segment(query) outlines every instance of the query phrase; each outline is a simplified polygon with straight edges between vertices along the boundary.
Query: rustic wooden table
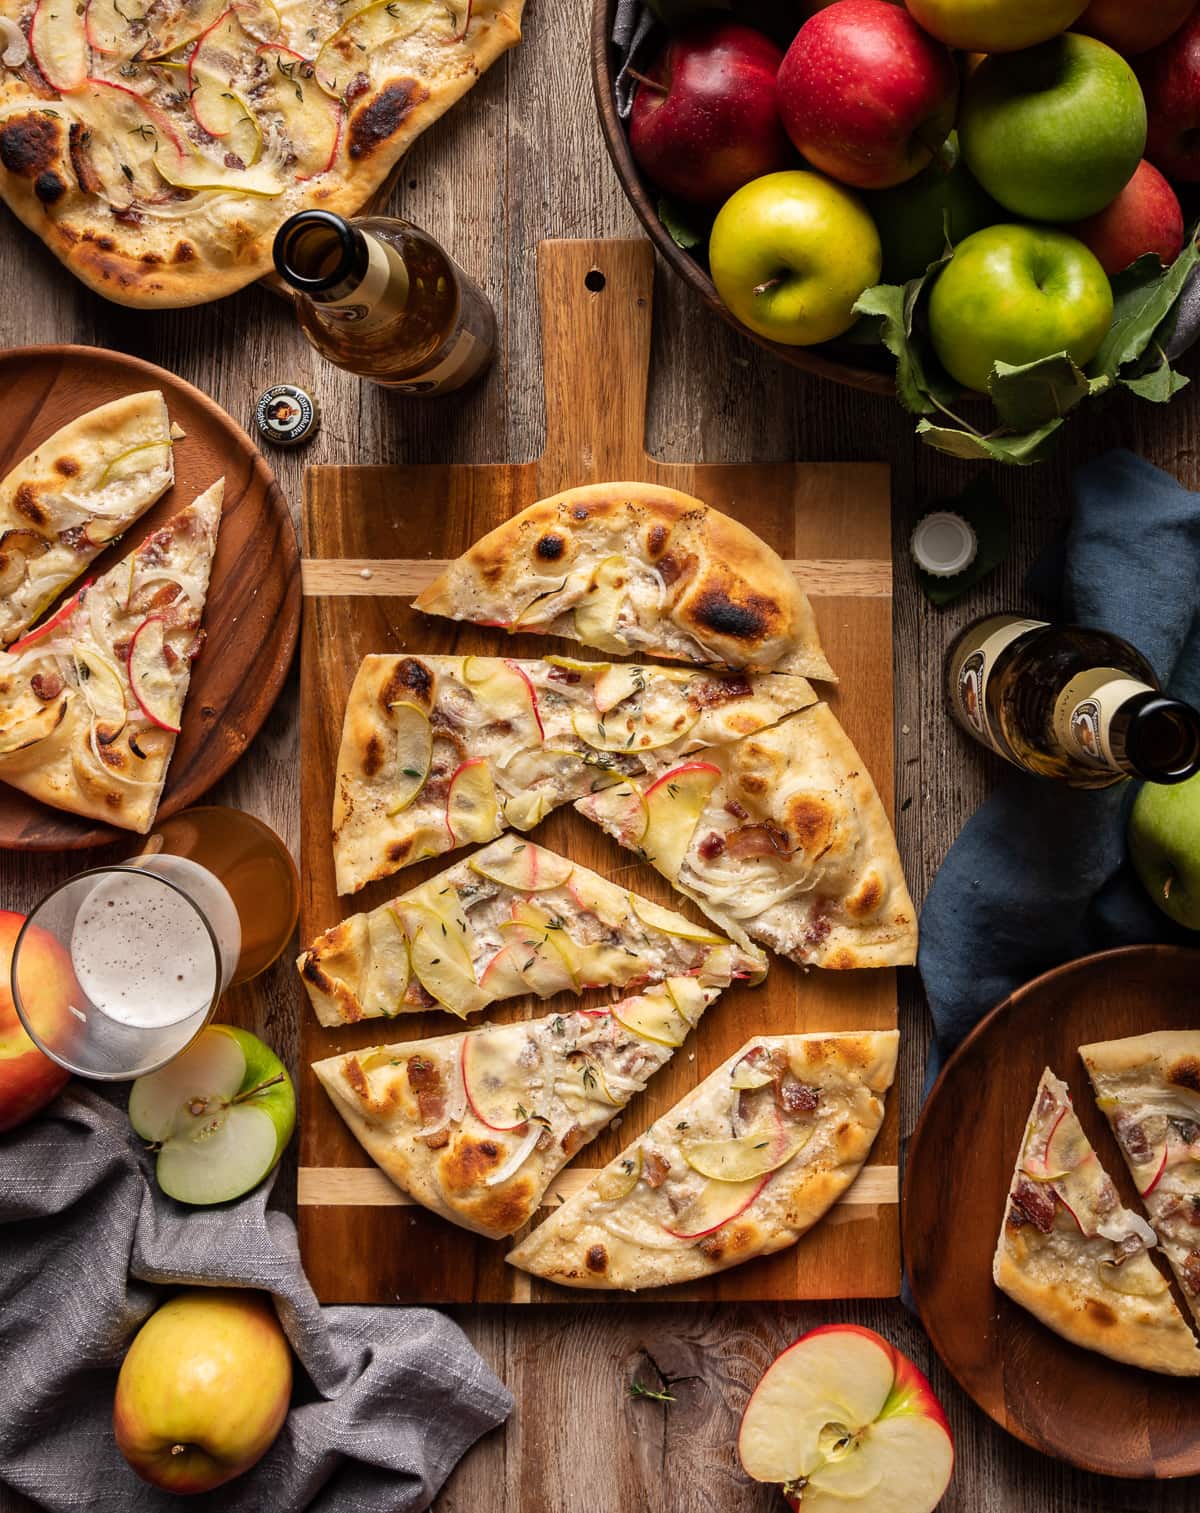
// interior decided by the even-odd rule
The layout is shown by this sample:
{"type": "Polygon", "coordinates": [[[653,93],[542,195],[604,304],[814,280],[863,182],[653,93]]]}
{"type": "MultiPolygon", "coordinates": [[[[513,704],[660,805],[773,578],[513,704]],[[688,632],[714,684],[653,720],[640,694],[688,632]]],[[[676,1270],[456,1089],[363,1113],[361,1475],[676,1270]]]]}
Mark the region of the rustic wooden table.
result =
{"type": "MultiPolygon", "coordinates": [[[[306,463],[526,460],[541,452],[544,429],[535,289],[535,243],[544,236],[629,236],[638,230],[603,152],[587,65],[588,0],[529,0],[525,41],[409,155],[393,207],[430,229],[486,284],[502,320],[502,349],[487,384],[466,398],[423,407],[360,384],[314,357],[282,303],[257,288],[207,308],[151,315],[122,310],[88,293],[44,255],[41,245],[5,213],[0,241],[0,346],[67,340],[117,348],[164,365],[201,387],[241,420],[267,383],[293,378],[319,397],[324,425],[307,452],[271,458],[295,508],[306,463]]],[[[941,1507],[956,1513],[1181,1513],[1200,1502],[1197,1484],[1130,1483],[1083,1476],[1024,1448],[982,1417],[940,1368],[921,1330],[899,1303],[797,1307],[590,1307],[583,1302],[567,1307],[459,1310],[459,1322],[513,1392],[518,1404],[507,1426],[480,1443],[456,1470],[435,1506],[442,1513],[742,1513],[782,1506],[741,1477],[733,1446],[747,1390],[773,1355],[802,1329],[827,1320],[857,1321],[884,1331],[928,1370],[950,1416],[958,1447],[957,1476],[941,1507]],[[630,1398],[634,1378],[658,1385],[656,1370],[679,1379],[673,1407],[630,1398]]],[[[1013,520],[1012,557],[968,602],[934,612],[916,588],[905,546],[915,514],[935,496],[959,490],[973,472],[917,446],[897,405],[803,377],[740,339],[659,271],[648,435],[655,454],[680,460],[883,459],[892,465],[895,497],[897,818],[900,847],[918,900],[955,834],[984,795],[996,769],[947,725],[938,675],[946,642],[967,617],[998,607],[1025,606],[1024,571],[1067,518],[1071,467],[1110,445],[1125,444],[1200,488],[1196,403],[1186,394],[1168,410],[1117,402],[1093,419],[1073,422],[1056,462],[996,478],[1013,520]]],[[[211,797],[259,813],[294,845],[298,829],[297,697],[295,674],[254,747],[211,797]]],[[[290,966],[280,964],[260,981],[252,1027],[294,1058],[302,996],[290,966]]],[[[902,1130],[915,1121],[930,1022],[913,972],[903,984],[902,1130]]],[[[20,909],[81,863],[79,858],[0,855],[0,904],[20,909]]],[[[294,1196],[294,1169],[285,1169],[276,1190],[286,1204],[294,1196]]],[[[0,1491],[0,1513],[30,1507],[0,1491]]]]}

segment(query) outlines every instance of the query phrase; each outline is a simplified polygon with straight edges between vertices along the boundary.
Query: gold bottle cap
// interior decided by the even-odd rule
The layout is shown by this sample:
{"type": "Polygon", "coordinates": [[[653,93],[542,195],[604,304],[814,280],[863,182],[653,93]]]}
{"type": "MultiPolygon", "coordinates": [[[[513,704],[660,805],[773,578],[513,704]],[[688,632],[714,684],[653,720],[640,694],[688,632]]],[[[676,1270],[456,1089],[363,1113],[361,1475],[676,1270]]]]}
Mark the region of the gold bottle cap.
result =
{"type": "Polygon", "coordinates": [[[268,388],[258,397],[254,412],[254,422],[260,437],[275,446],[292,447],[307,443],[315,436],[320,424],[320,413],[318,404],[305,390],[293,384],[281,383],[268,388]]]}
{"type": "Polygon", "coordinates": [[[975,559],[978,548],[977,535],[969,523],[959,515],[946,511],[935,511],[920,519],[911,536],[910,547],[911,554],[918,567],[932,576],[943,578],[952,577],[965,570],[975,559]]]}

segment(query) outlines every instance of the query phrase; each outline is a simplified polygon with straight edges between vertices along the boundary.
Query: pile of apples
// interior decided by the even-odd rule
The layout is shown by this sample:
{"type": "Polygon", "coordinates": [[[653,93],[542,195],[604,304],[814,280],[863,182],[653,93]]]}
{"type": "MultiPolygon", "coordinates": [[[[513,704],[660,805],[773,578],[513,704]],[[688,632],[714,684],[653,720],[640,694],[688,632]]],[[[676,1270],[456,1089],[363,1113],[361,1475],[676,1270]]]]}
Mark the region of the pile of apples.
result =
{"type": "Polygon", "coordinates": [[[1191,0],[802,0],[803,22],[785,53],[766,32],[733,20],[705,18],[674,32],[638,70],[629,128],[631,151],[645,175],[669,199],[714,215],[708,249],[711,277],[724,304],[752,332],[799,347],[838,338],[856,322],[855,304],[869,287],[918,279],[952,248],[954,254],[935,275],[927,310],[930,341],[944,370],[966,389],[987,393],[995,362],[1021,366],[1064,352],[1082,369],[1097,355],[1113,320],[1112,278],[1147,253],[1170,265],[1185,246],[1184,216],[1173,184],[1200,183],[1200,8],[1191,0]]]}

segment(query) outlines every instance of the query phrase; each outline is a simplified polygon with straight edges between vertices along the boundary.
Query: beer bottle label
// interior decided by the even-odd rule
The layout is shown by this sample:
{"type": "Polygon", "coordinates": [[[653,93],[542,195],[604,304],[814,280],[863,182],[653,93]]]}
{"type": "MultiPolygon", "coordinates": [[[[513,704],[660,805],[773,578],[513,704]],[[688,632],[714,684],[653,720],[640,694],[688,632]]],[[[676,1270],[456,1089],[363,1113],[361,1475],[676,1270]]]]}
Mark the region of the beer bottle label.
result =
{"type": "Polygon", "coordinates": [[[315,301],[324,315],[345,325],[352,326],[356,335],[368,334],[397,319],[406,310],[409,294],[409,275],[404,260],[396,249],[376,237],[363,233],[368,249],[368,267],[362,279],[355,289],[341,299],[315,301]]]}
{"type": "Polygon", "coordinates": [[[1114,751],[1111,741],[1113,715],[1133,696],[1151,691],[1148,685],[1129,676],[1128,672],[1113,667],[1098,667],[1081,673],[1067,683],[1057,698],[1053,714],[1053,729],[1058,743],[1065,752],[1092,767],[1123,772],[1122,754],[1114,751]]]}
{"type": "Polygon", "coordinates": [[[1016,640],[1030,631],[1043,628],[1046,622],[1004,615],[987,618],[972,628],[955,649],[948,673],[948,694],[952,713],[960,725],[982,743],[1006,759],[1013,760],[1012,754],[993,728],[988,711],[988,683],[1003,652],[1016,640]]]}

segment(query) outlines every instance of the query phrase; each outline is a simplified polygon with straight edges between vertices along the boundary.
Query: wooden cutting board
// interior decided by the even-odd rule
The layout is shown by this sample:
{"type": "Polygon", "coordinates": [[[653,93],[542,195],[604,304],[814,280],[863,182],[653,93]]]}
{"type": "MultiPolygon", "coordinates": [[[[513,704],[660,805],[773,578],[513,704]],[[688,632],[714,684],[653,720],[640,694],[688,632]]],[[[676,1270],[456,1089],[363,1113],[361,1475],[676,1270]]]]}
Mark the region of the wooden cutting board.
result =
{"type": "MultiPolygon", "coordinates": [[[[547,449],[538,461],[521,464],[314,468],[307,474],[304,508],[302,675],[302,941],[351,913],[377,905],[449,864],[453,856],[421,864],[344,901],[336,895],[330,836],[333,779],[346,696],[361,658],[369,652],[541,654],[573,645],[426,618],[412,611],[409,599],[450,559],[511,514],[564,487],[597,481],[647,480],[692,492],[751,526],[788,560],[813,599],[826,652],[843,682],[828,694],[891,810],[893,782],[890,493],[888,469],[879,464],[677,464],[648,457],[644,446],[653,274],[652,247],[644,241],[542,242],[538,261],[547,421],[547,449]]],[[[439,1012],[322,1030],[306,1001],[302,1008],[299,1227],[303,1262],[319,1298],[327,1302],[539,1302],[607,1298],[558,1288],[504,1265],[507,1244],[483,1240],[409,1203],[360,1150],[308,1068],[314,1059],[371,1045],[454,1031],[460,1023],[439,1012]]],[[[764,985],[730,989],[708,1012],[700,1029],[625,1111],[620,1124],[581,1152],[548,1194],[566,1197],[753,1034],[891,1027],[896,1023],[895,980],[891,971],[824,973],[774,959],[764,985]]],[[[896,1295],[900,1278],[897,1169],[898,1104],[893,1097],[870,1163],[841,1204],[798,1246],[699,1284],[660,1291],[663,1301],[805,1299],[896,1295]]],[[[537,840],[664,902],[678,903],[665,882],[567,807],[538,827],[537,840]]],[[[553,1004],[496,1004],[496,1020],[545,1014],[553,1004]]]]}

